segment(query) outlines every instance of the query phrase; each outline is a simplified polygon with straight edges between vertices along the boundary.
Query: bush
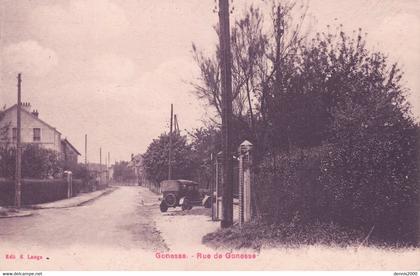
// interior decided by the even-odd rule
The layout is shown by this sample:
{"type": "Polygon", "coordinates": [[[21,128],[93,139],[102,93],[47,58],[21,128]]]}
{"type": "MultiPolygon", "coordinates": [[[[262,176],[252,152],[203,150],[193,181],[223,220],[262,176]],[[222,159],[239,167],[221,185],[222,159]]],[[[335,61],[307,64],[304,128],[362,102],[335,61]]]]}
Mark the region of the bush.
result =
{"type": "Polygon", "coordinates": [[[297,247],[301,245],[309,245],[320,244],[332,246],[332,245],[342,247],[360,244],[364,237],[361,232],[338,226],[337,224],[331,223],[326,223],[300,224],[293,221],[288,223],[272,224],[256,221],[243,225],[243,227],[235,226],[231,228],[218,230],[203,237],[203,243],[215,248],[228,248],[232,249],[251,248],[259,251],[263,247],[297,247]]]}
{"type": "MultiPolygon", "coordinates": [[[[159,183],[163,180],[168,179],[168,164],[169,144],[170,138],[168,134],[163,133],[148,146],[147,150],[143,155],[143,166],[147,180],[153,183],[159,183]]],[[[194,164],[192,146],[188,142],[186,136],[182,136],[177,133],[172,135],[172,158],[171,162],[172,166],[172,179],[192,179],[196,168],[195,162],[194,164]]]]}
{"type": "MultiPolygon", "coordinates": [[[[65,179],[23,179],[21,188],[22,204],[27,205],[37,204],[54,201],[67,198],[68,185],[65,179]]],[[[14,205],[15,191],[15,184],[14,180],[8,179],[0,179],[0,206],[10,206],[14,205]]],[[[80,192],[85,189],[86,183],[79,179],[73,179],[73,192],[72,196],[76,196],[80,192]]]]}
{"type": "Polygon", "coordinates": [[[419,210],[418,195],[419,191],[418,176],[415,169],[406,169],[411,174],[404,174],[402,170],[398,170],[398,165],[390,163],[395,156],[382,157],[379,153],[385,151],[372,145],[365,145],[359,149],[355,146],[351,152],[342,147],[331,145],[303,150],[296,150],[288,154],[281,154],[274,156],[266,156],[256,170],[256,210],[259,217],[266,223],[279,224],[289,223],[293,221],[302,225],[312,225],[317,222],[328,223],[332,222],[340,226],[361,231],[366,235],[373,227],[374,229],[370,238],[378,242],[392,243],[417,244],[419,230],[418,226],[419,210]]]}
{"type": "MultiPolygon", "coordinates": [[[[65,179],[44,179],[40,180],[34,179],[23,179],[21,188],[22,204],[27,205],[36,204],[54,201],[61,199],[67,198],[67,183],[65,179]]],[[[15,192],[15,185],[13,180],[2,180],[0,183],[0,204],[4,206],[11,206],[14,204],[15,192]]]]}
{"type": "Polygon", "coordinates": [[[72,182],[73,188],[73,192],[72,196],[75,196],[81,192],[85,191],[86,190],[87,182],[81,179],[75,179],[73,178],[72,182]]]}
{"type": "MultiPolygon", "coordinates": [[[[22,177],[29,178],[47,178],[51,176],[57,176],[63,172],[60,159],[57,153],[53,150],[42,148],[41,146],[33,144],[26,144],[22,151],[22,177]]],[[[15,173],[16,155],[16,148],[8,148],[0,147],[0,177],[14,177],[15,173]]]]}
{"type": "Polygon", "coordinates": [[[325,204],[322,209],[324,219],[328,219],[349,227],[361,229],[366,232],[375,227],[371,237],[380,241],[389,242],[417,243],[419,230],[419,179],[416,167],[416,159],[406,155],[412,154],[407,150],[391,151],[379,142],[379,137],[373,144],[365,140],[354,143],[351,149],[344,147],[334,147],[322,161],[321,168],[322,173],[319,180],[323,187],[322,192],[325,198],[325,204]]]}
{"type": "Polygon", "coordinates": [[[289,222],[293,219],[307,223],[319,220],[323,214],[321,209],[323,197],[319,179],[321,174],[320,167],[322,157],[329,147],[320,147],[318,148],[303,150],[297,150],[289,154],[283,154],[266,156],[259,166],[256,169],[256,187],[260,187],[256,191],[258,213],[267,223],[280,223],[289,222]]]}

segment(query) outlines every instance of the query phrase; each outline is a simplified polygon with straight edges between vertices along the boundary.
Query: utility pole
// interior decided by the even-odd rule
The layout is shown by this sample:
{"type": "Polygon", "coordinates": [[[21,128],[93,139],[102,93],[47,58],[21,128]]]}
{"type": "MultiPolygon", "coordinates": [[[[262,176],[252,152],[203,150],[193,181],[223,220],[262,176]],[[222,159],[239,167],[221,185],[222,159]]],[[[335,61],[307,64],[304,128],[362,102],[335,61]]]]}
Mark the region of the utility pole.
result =
{"type": "Polygon", "coordinates": [[[15,183],[15,207],[20,209],[21,205],[21,157],[22,153],[21,138],[21,73],[19,73],[17,79],[18,79],[18,83],[17,104],[17,137],[16,142],[17,140],[16,149],[16,162],[15,183]]]}
{"type": "Polygon", "coordinates": [[[87,134],[85,134],[85,165],[87,165],[87,134]]]}
{"type": "Polygon", "coordinates": [[[102,182],[102,150],[100,146],[100,153],[99,151],[100,155],[100,159],[99,174],[99,182],[101,186],[102,182]]]}
{"type": "Polygon", "coordinates": [[[178,121],[177,116],[178,115],[174,114],[174,133],[177,135],[181,134],[180,133],[178,121]]]}
{"type": "Polygon", "coordinates": [[[108,152],[106,159],[105,157],[106,161],[106,170],[105,172],[106,176],[106,181],[108,186],[109,182],[109,159],[110,153],[108,152]]]}
{"type": "Polygon", "coordinates": [[[169,142],[169,149],[168,166],[168,180],[171,180],[172,178],[172,140],[173,122],[173,104],[171,104],[170,121],[170,125],[169,142]]]}
{"type": "Polygon", "coordinates": [[[232,110],[232,91],[231,68],[230,30],[229,17],[229,0],[219,0],[219,23],[220,29],[219,34],[221,57],[221,74],[222,96],[222,134],[223,168],[222,209],[223,215],[221,223],[221,228],[226,228],[233,225],[233,161],[232,157],[233,153],[232,148],[231,134],[232,110]]]}

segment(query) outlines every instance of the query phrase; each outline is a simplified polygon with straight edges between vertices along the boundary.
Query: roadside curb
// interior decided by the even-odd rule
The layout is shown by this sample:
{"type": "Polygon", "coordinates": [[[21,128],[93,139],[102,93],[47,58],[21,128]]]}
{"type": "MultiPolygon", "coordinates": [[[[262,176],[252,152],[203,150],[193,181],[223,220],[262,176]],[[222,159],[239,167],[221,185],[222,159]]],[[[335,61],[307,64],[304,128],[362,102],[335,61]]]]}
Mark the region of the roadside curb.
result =
{"type": "Polygon", "coordinates": [[[20,211],[18,212],[14,212],[8,213],[5,215],[0,215],[0,219],[12,218],[19,217],[25,217],[32,216],[33,214],[32,212],[28,211],[20,211]]]}
{"type": "MultiPolygon", "coordinates": [[[[53,205],[49,203],[33,205],[28,206],[28,208],[30,208],[34,210],[47,209],[59,209],[76,207],[81,206],[85,204],[95,200],[103,196],[111,193],[117,189],[119,189],[116,187],[110,187],[105,189],[100,193],[92,197],[76,202],[61,206],[53,206],[53,205]],[[47,206],[50,205],[52,206],[47,206]]],[[[71,200],[71,199],[75,199],[78,197],[74,197],[70,199],[71,200]]],[[[69,199],[63,199],[65,200],[69,200],[69,199]]]]}
{"type": "MultiPolygon", "coordinates": [[[[81,202],[74,206],[71,207],[83,206],[83,205],[95,200],[101,197],[109,194],[113,192],[119,188],[117,187],[112,187],[105,189],[102,193],[95,197],[89,199],[85,201],[81,202]]],[[[66,208],[68,207],[64,207],[62,208],[66,208]]]]}

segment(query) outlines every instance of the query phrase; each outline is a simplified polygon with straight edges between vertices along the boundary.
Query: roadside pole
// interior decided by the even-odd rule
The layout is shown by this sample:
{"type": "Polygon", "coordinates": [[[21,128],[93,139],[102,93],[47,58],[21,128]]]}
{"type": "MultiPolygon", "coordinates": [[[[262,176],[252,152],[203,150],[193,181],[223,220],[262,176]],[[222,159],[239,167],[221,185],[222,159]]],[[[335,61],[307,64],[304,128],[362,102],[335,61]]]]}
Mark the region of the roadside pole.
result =
{"type": "Polygon", "coordinates": [[[87,165],[87,134],[85,134],[85,165],[87,165]]]}
{"type": "Polygon", "coordinates": [[[100,157],[99,173],[99,185],[102,185],[102,149],[100,146],[100,148],[99,151],[100,149],[99,156],[100,154],[99,158],[100,157]]]}
{"type": "Polygon", "coordinates": [[[229,0],[219,0],[219,21],[220,29],[219,34],[221,57],[221,74],[222,96],[222,141],[223,161],[222,206],[222,215],[221,227],[226,228],[233,225],[233,156],[231,136],[232,108],[232,91],[231,68],[230,30],[229,21],[229,0]]]}
{"type": "Polygon", "coordinates": [[[171,104],[171,109],[170,116],[171,116],[170,120],[170,124],[169,141],[169,148],[168,165],[168,180],[171,180],[172,178],[172,140],[173,122],[173,104],[171,104]]]}
{"type": "Polygon", "coordinates": [[[108,152],[107,157],[106,175],[106,179],[107,185],[108,187],[110,180],[110,176],[109,172],[110,166],[110,152],[108,152]]]}
{"type": "Polygon", "coordinates": [[[16,142],[17,140],[16,149],[16,162],[15,183],[15,207],[20,209],[21,205],[21,156],[22,152],[21,141],[21,73],[19,73],[18,76],[18,82],[17,105],[17,137],[16,142]]]}

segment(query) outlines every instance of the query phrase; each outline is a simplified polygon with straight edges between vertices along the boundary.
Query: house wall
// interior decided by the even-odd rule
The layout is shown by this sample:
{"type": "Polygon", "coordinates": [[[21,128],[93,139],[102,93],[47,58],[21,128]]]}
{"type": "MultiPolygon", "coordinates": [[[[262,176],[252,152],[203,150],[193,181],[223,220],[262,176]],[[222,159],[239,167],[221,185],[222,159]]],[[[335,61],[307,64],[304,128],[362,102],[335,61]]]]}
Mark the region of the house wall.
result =
{"type": "Polygon", "coordinates": [[[66,143],[64,141],[62,144],[62,149],[63,157],[65,161],[67,166],[71,167],[77,165],[78,154],[66,143]]]}
{"type": "MultiPolygon", "coordinates": [[[[54,150],[61,153],[61,134],[56,130],[50,127],[22,110],[21,115],[21,139],[22,143],[29,143],[38,144],[45,148],[54,150]],[[33,141],[33,128],[41,128],[41,137],[40,141],[33,141]]],[[[10,124],[7,141],[1,141],[2,144],[8,143],[10,145],[16,145],[16,141],[13,141],[13,131],[12,129],[17,127],[17,109],[13,108],[6,113],[3,119],[0,123],[1,127],[10,122],[10,124]]]]}

